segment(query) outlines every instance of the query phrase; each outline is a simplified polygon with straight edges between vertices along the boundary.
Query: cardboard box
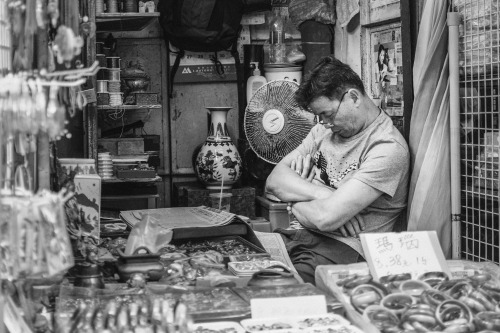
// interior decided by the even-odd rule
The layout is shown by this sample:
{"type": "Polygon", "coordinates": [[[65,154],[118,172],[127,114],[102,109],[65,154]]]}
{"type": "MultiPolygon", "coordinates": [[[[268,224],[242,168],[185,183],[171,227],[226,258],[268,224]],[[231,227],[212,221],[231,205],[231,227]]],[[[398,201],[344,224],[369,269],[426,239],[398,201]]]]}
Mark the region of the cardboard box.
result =
{"type": "Polygon", "coordinates": [[[79,174],[74,177],[75,189],[75,197],[80,210],[85,218],[86,227],[83,230],[85,236],[89,236],[98,240],[100,236],[100,216],[101,194],[101,179],[99,175],[86,174],[88,175],[79,174]]]}
{"type": "Polygon", "coordinates": [[[105,149],[111,153],[111,155],[125,155],[144,154],[144,140],[141,136],[141,138],[124,138],[98,139],[98,145],[105,149]]]}
{"type": "Polygon", "coordinates": [[[158,104],[158,94],[156,93],[151,93],[146,92],[142,93],[134,93],[135,99],[135,104],[138,105],[154,105],[158,104]]]}
{"type": "Polygon", "coordinates": [[[269,221],[262,217],[258,217],[255,219],[253,219],[249,221],[249,222],[251,226],[254,231],[265,232],[271,232],[271,225],[269,221]]]}
{"type": "Polygon", "coordinates": [[[266,218],[271,224],[271,231],[273,231],[277,228],[289,228],[289,217],[287,209],[287,203],[273,201],[264,197],[258,195],[257,200],[257,214],[262,217],[266,218]]]}

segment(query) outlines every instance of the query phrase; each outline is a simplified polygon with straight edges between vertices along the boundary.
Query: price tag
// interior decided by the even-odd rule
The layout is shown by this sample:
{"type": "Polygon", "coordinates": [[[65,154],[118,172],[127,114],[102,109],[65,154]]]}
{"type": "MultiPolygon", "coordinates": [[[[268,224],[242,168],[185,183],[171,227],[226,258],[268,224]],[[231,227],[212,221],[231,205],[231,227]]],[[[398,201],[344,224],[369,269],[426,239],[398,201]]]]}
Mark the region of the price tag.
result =
{"type": "Polygon", "coordinates": [[[360,235],[362,245],[371,273],[376,280],[384,276],[396,274],[411,273],[413,279],[426,272],[437,271],[445,272],[449,277],[451,274],[445,259],[435,231],[419,231],[417,232],[385,233],[369,233],[360,235]]]}
{"type": "Polygon", "coordinates": [[[279,317],[286,317],[301,316],[326,314],[327,312],[326,300],[324,295],[313,295],[309,296],[284,297],[280,298],[258,298],[250,299],[252,318],[255,319],[279,317]],[[300,303],[300,307],[296,305],[300,303]]]}

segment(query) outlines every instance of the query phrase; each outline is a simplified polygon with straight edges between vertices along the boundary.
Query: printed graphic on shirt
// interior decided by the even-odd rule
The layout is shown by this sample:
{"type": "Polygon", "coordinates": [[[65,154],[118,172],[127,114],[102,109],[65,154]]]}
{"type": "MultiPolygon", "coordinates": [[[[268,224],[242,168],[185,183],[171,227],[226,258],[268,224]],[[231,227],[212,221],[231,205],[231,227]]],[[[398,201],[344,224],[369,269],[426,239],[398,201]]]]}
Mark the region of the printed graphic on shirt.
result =
{"type": "Polygon", "coordinates": [[[336,189],[338,188],[338,184],[351,172],[357,170],[359,167],[359,161],[354,161],[350,164],[344,169],[339,171],[334,165],[341,166],[343,163],[334,163],[335,157],[331,157],[328,162],[322,152],[318,151],[314,157],[314,164],[320,171],[320,179],[326,184],[336,189]]]}

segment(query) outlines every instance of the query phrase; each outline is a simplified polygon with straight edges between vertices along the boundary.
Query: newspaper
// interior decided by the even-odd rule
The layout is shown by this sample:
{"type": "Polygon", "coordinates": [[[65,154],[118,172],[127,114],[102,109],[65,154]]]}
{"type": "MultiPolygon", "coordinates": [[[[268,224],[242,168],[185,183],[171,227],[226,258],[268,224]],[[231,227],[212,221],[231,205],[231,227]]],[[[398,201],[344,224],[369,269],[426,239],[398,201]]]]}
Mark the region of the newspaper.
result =
{"type": "Polygon", "coordinates": [[[261,243],[264,248],[270,255],[273,260],[279,261],[283,263],[288,267],[294,272],[297,272],[293,265],[289,256],[282,238],[280,234],[274,233],[270,233],[254,231],[255,234],[261,243]]]}
{"type": "Polygon", "coordinates": [[[124,211],[120,212],[120,218],[132,228],[142,220],[147,215],[161,222],[162,227],[169,229],[183,227],[181,228],[192,227],[209,227],[226,225],[234,221],[236,215],[228,212],[204,206],[197,207],[176,207],[155,209],[135,210],[124,211]]]}
{"type": "Polygon", "coordinates": [[[198,207],[181,207],[154,209],[145,210],[125,211],[121,212],[120,217],[133,228],[127,240],[125,250],[125,254],[129,255],[134,254],[137,249],[145,247],[153,253],[157,253],[161,248],[170,243],[173,237],[173,230],[177,228],[191,228],[221,226],[231,223],[235,218],[236,215],[204,206],[198,207]]]}

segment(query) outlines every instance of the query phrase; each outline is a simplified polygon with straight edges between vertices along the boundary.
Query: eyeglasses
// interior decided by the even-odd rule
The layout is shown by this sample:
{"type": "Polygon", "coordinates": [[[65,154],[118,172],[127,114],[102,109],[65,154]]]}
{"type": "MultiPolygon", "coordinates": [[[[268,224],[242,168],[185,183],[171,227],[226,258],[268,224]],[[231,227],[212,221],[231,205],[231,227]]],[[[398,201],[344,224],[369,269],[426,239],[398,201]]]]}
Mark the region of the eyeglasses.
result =
{"type": "MultiPolygon", "coordinates": [[[[350,90],[348,90],[344,92],[341,97],[340,102],[337,108],[336,112],[332,113],[330,116],[326,117],[329,118],[333,116],[336,116],[338,112],[343,101],[344,97],[349,91],[350,90]]],[[[328,125],[333,126],[333,124],[332,122],[326,123],[321,119],[319,119],[319,114],[318,117],[319,121],[317,122],[322,125],[328,125]]],[[[332,120],[333,122],[333,119],[332,120]]]]}

